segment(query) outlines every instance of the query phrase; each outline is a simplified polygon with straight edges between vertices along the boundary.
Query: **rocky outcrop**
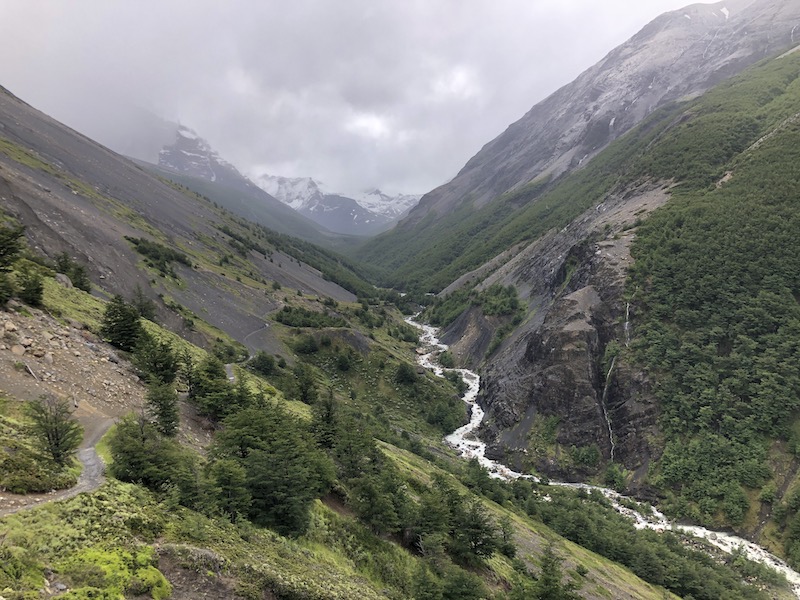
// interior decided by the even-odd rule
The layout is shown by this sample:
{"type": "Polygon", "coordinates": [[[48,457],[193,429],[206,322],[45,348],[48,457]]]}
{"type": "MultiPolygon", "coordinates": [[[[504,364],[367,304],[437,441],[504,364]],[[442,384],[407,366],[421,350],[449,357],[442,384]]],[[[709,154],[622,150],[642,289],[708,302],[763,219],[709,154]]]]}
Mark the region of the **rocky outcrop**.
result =
{"type": "MultiPolygon", "coordinates": [[[[532,468],[558,478],[579,478],[600,470],[612,457],[632,470],[645,471],[653,451],[648,442],[656,433],[657,407],[646,375],[630,366],[625,349],[631,330],[626,324],[626,316],[636,323],[625,296],[625,281],[636,220],[663,203],[668,198],[668,186],[649,184],[613,194],[562,230],[548,233],[506,262],[481,284],[481,289],[496,283],[515,286],[529,306],[528,319],[482,365],[483,388],[479,400],[487,415],[480,436],[489,443],[489,455],[521,469],[532,468]]],[[[448,328],[443,339],[454,338],[452,352],[463,362],[477,364],[494,329],[475,307],[465,313],[448,328]]]]}

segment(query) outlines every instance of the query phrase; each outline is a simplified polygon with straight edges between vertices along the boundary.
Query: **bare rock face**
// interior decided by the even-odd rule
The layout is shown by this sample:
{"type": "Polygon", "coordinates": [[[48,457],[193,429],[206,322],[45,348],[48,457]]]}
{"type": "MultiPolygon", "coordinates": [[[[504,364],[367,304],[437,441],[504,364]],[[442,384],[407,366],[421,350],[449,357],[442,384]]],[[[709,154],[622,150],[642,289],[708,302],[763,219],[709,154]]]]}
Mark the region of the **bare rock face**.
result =
{"type": "Polygon", "coordinates": [[[412,227],[432,211],[440,216],[447,214],[466,200],[480,207],[502,194],[543,176],[557,176],[581,165],[656,109],[669,102],[698,95],[755,62],[800,42],[800,4],[794,0],[726,0],[715,4],[696,4],[658,17],[627,42],[610,52],[604,59],[537,105],[474,156],[453,180],[425,195],[400,227],[412,227]]]}
{"type": "MultiPolygon", "coordinates": [[[[627,268],[631,261],[629,250],[636,231],[629,228],[637,218],[666,202],[668,188],[648,184],[608,197],[604,203],[587,211],[564,230],[551,232],[517,253],[480,285],[514,285],[528,304],[530,317],[502,346],[482,363],[482,389],[478,400],[487,412],[481,436],[488,444],[488,454],[517,468],[530,469],[563,479],[580,478],[600,471],[611,459],[643,474],[656,451],[648,441],[657,438],[658,409],[646,375],[627,364],[624,352],[614,361],[615,348],[622,348],[634,338],[636,317],[623,295],[627,268]]],[[[487,345],[485,330],[493,331],[487,319],[472,309],[449,327],[442,339],[455,338],[451,351],[462,361],[476,367],[487,345]]]]}

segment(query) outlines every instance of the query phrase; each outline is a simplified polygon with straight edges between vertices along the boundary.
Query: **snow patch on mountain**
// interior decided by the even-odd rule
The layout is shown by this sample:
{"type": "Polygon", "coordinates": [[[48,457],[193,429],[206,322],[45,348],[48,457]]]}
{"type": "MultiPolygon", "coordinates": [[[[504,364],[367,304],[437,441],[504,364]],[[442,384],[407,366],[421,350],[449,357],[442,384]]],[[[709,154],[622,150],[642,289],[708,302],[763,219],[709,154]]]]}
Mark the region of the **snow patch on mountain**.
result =
{"type": "Polygon", "coordinates": [[[374,189],[355,196],[354,198],[361,206],[373,212],[394,218],[399,218],[405,214],[419,202],[421,195],[400,194],[392,196],[386,194],[378,189],[374,189]]]}
{"type": "Polygon", "coordinates": [[[221,158],[217,152],[202,138],[193,130],[181,124],[177,129],[174,143],[161,149],[159,153],[158,162],[159,166],[168,168],[177,172],[200,177],[215,182],[220,178],[225,179],[244,178],[233,165],[221,158]]]}

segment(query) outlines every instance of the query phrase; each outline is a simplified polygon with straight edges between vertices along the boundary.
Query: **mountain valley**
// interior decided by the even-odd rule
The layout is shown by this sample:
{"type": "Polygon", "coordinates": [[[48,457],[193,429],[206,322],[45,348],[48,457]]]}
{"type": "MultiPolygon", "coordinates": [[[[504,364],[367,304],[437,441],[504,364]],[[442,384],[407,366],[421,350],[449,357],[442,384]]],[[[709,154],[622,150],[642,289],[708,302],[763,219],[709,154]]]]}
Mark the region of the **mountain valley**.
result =
{"type": "Polygon", "coordinates": [[[735,0],[689,7],[660,16],[573,81],[538,104],[470,159],[454,179],[422,196],[339,195],[311,178],[246,177],[192,130],[181,125],[155,161],[126,159],[0,89],[0,598],[413,598],[420,600],[556,598],[791,598],[800,593],[775,572],[699,538],[638,528],[598,489],[563,486],[558,482],[582,482],[622,492],[623,508],[646,515],[649,503],[675,521],[737,534],[800,569],[800,104],[800,5],[790,0],[735,0]],[[499,476],[460,456],[444,437],[469,421],[462,368],[480,373],[477,402],[486,414],[477,431],[488,457],[523,475],[499,476]],[[37,432],[42,412],[54,407],[83,429],[83,437],[59,455],[37,432]],[[108,471],[88,488],[76,488],[82,467],[73,450],[98,452],[108,471]],[[429,345],[408,322],[411,315],[438,328],[446,349],[429,345]],[[438,376],[419,362],[428,353],[445,368],[438,376]]]}

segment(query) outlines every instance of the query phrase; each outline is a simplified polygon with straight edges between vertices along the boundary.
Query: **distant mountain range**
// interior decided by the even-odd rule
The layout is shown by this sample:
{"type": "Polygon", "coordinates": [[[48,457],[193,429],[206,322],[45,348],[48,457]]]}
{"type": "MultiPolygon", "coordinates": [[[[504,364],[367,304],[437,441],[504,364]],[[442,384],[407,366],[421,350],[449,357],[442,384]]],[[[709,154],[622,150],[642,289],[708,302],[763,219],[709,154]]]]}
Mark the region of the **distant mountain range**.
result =
{"type": "Polygon", "coordinates": [[[421,196],[403,194],[391,196],[376,189],[358,195],[354,197],[328,190],[322,183],[310,178],[290,178],[265,174],[256,178],[255,182],[260,188],[297,211],[333,232],[358,235],[373,235],[387,230],[417,204],[421,196]]]}
{"type": "Polygon", "coordinates": [[[163,147],[158,153],[158,166],[177,173],[234,188],[253,197],[252,201],[269,201],[261,196],[265,192],[272,199],[276,199],[328,231],[337,234],[364,236],[376,235],[391,228],[395,222],[407,215],[420,199],[421,195],[404,195],[390,196],[376,189],[354,197],[330,191],[321,183],[311,178],[291,178],[263,174],[253,182],[245,176],[232,164],[223,159],[208,143],[193,130],[183,125],[177,125],[174,142],[163,147]]]}

